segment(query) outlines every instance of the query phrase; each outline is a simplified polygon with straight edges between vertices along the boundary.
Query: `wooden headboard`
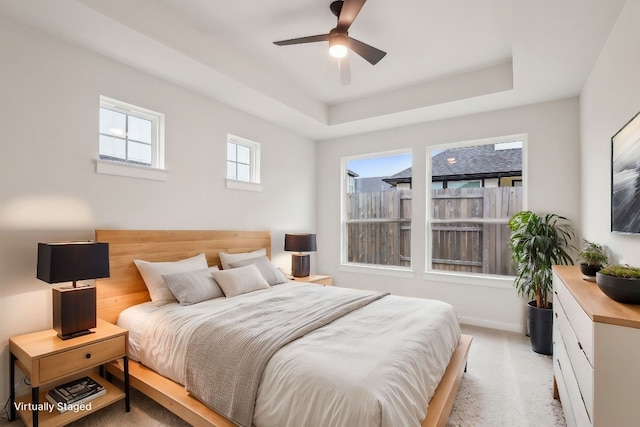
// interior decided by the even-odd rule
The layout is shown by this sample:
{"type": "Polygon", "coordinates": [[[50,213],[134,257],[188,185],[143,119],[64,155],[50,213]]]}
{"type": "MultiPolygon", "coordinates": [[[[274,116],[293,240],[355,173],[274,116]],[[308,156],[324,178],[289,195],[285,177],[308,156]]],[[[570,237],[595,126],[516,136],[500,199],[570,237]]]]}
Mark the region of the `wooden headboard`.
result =
{"type": "Polygon", "coordinates": [[[110,278],[96,280],[97,294],[97,316],[107,321],[115,323],[120,312],[130,306],[151,300],[143,280],[133,262],[134,258],[153,262],[181,260],[201,253],[205,253],[209,266],[219,265],[219,252],[236,253],[265,248],[269,257],[271,256],[271,233],[267,231],[231,231],[209,230],[95,230],[96,241],[109,243],[110,265],[110,278]]]}

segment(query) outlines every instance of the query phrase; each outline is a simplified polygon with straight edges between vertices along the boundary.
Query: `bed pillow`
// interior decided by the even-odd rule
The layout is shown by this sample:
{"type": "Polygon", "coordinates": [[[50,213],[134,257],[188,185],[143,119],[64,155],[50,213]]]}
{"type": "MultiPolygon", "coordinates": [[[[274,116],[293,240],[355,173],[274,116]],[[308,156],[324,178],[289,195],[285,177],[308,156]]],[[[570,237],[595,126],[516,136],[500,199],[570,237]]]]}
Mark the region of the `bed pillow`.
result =
{"type": "Polygon", "coordinates": [[[172,262],[150,262],[142,260],[133,260],[140,273],[147,287],[152,301],[155,306],[160,306],[172,302],[176,302],[176,299],[171,291],[161,276],[179,272],[193,271],[207,269],[208,265],[204,253],[183,260],[172,262]]]}
{"type": "Polygon", "coordinates": [[[263,289],[268,289],[269,285],[265,280],[255,265],[251,264],[249,265],[232,269],[215,271],[211,274],[224,293],[226,297],[231,297],[263,289]]]}
{"type": "Polygon", "coordinates": [[[212,271],[218,271],[218,267],[216,266],[202,270],[183,272],[179,272],[161,276],[180,305],[190,305],[215,298],[224,297],[223,292],[215,281],[212,275],[212,271]]]}
{"type": "Polygon", "coordinates": [[[262,248],[251,252],[237,253],[229,253],[219,252],[219,256],[221,265],[224,270],[231,268],[229,264],[235,262],[240,261],[246,259],[253,258],[261,256],[266,256],[266,248],[262,248]]]}
{"type": "Polygon", "coordinates": [[[283,283],[288,282],[286,278],[266,256],[259,256],[261,257],[251,258],[235,262],[229,264],[231,268],[236,268],[252,264],[256,266],[259,271],[268,284],[272,286],[283,283]]]}

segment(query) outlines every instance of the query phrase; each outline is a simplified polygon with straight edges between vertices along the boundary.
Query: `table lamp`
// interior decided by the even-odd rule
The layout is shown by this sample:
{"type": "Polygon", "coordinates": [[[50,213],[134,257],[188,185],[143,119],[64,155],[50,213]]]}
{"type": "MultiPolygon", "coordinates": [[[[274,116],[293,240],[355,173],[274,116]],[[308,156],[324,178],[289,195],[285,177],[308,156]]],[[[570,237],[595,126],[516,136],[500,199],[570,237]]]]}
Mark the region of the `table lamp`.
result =
{"type": "Polygon", "coordinates": [[[92,242],[65,242],[61,243],[38,243],[37,278],[51,284],[72,281],[72,285],[53,288],[52,292],[53,310],[53,327],[60,338],[64,340],[92,333],[90,329],[96,327],[96,289],[94,285],[77,286],[76,281],[109,277],[109,252],[108,243],[92,242]]]}
{"type": "Polygon", "coordinates": [[[285,241],[284,250],[296,252],[297,253],[292,254],[292,275],[295,277],[305,277],[309,276],[310,270],[310,258],[309,254],[303,254],[303,252],[312,252],[317,250],[316,245],[316,234],[285,234],[285,241]]]}

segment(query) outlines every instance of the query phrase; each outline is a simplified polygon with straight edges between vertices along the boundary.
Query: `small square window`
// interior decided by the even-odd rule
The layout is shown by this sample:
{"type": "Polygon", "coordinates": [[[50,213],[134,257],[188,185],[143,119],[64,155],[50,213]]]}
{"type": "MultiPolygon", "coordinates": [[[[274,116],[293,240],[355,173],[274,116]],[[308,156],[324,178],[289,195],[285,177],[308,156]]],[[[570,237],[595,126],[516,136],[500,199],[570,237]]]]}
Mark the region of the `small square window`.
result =
{"type": "MultiPolygon", "coordinates": [[[[231,135],[227,135],[227,180],[237,181],[243,183],[260,184],[260,144],[246,139],[231,135]]],[[[229,187],[239,188],[236,184],[229,187]]]]}
{"type": "Polygon", "coordinates": [[[164,169],[163,140],[163,126],[164,118],[162,114],[116,100],[100,96],[99,152],[99,160],[160,169],[164,169]]]}

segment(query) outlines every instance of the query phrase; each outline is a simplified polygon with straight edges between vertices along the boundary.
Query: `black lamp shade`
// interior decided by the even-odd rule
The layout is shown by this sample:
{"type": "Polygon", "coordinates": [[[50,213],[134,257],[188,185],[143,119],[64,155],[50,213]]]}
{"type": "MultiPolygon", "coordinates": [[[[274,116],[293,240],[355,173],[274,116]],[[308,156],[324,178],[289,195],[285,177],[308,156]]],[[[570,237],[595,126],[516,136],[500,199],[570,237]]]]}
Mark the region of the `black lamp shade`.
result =
{"type": "Polygon", "coordinates": [[[69,243],[38,243],[37,278],[48,283],[57,283],[109,277],[109,252],[108,243],[94,242],[73,242],[69,243]]]}
{"type": "Polygon", "coordinates": [[[317,250],[316,243],[316,234],[285,234],[285,242],[284,249],[285,251],[302,252],[313,252],[317,250]]]}

